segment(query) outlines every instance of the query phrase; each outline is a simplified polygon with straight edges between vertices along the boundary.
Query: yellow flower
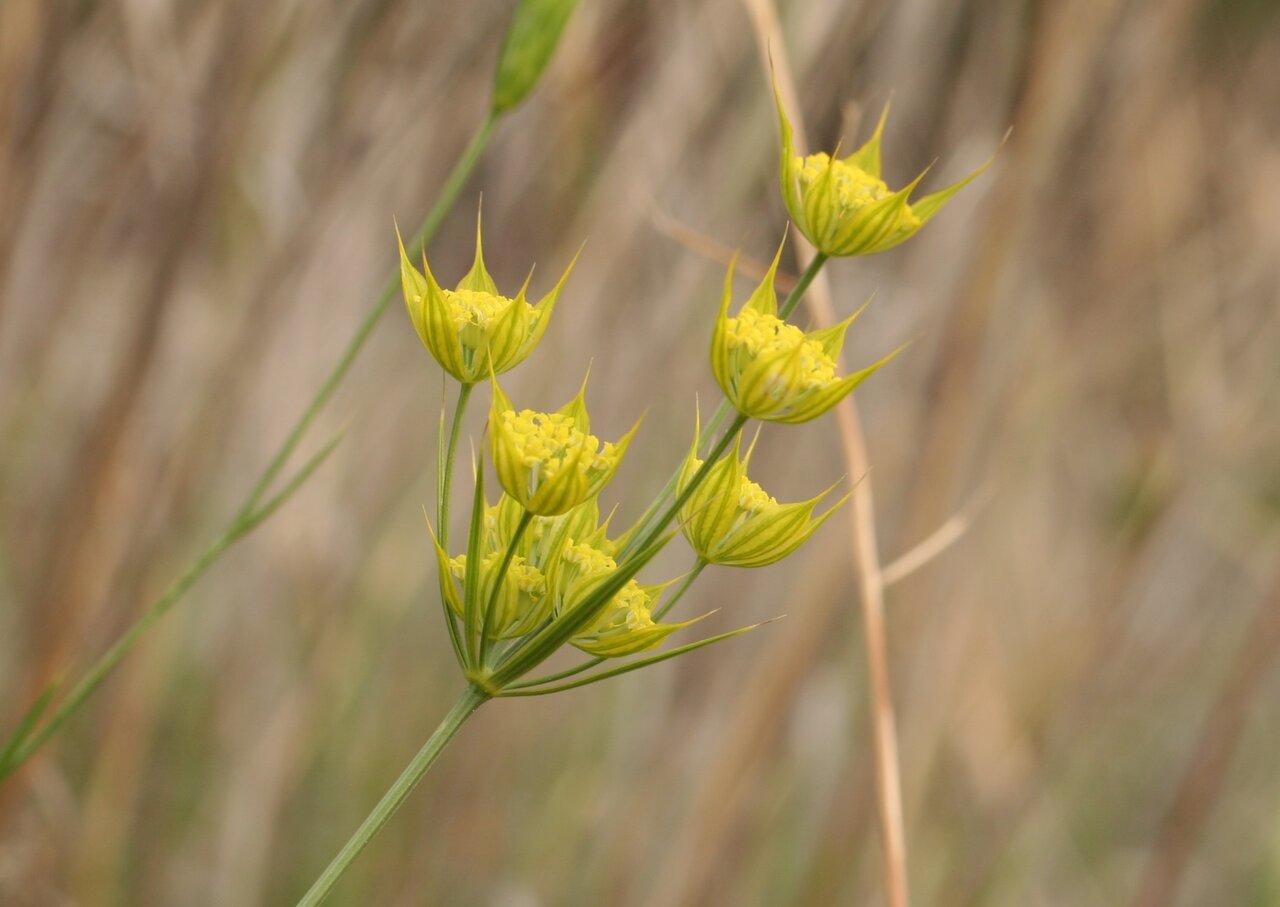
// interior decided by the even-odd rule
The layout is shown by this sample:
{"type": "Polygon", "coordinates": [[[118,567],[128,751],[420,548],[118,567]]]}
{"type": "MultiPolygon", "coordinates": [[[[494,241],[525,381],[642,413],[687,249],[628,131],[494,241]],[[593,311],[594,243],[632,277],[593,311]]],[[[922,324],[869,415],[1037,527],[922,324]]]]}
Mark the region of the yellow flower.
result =
{"type": "Polygon", "coordinates": [[[737,315],[729,318],[734,266],[731,262],[725,281],[720,310],[712,336],[711,359],[713,372],[725,395],[741,414],[766,421],[793,423],[808,421],[824,413],[890,359],[894,354],[844,378],[837,377],[836,365],[847,329],[858,313],[830,328],[806,333],[778,317],[774,282],[781,246],[763,280],[737,315]]]}
{"type": "MultiPolygon", "coordinates": [[[[490,619],[490,633],[495,638],[511,638],[523,636],[537,628],[550,613],[550,602],[543,573],[523,556],[515,555],[509,564],[490,619]]],[[[488,602],[493,592],[493,584],[505,553],[502,549],[488,552],[482,561],[479,572],[480,601],[488,602]]],[[[451,580],[442,584],[446,590],[446,600],[452,610],[460,617],[465,617],[461,594],[451,580]]],[[[465,582],[466,555],[460,555],[440,565],[442,570],[446,568],[459,583],[465,582]]]]}
{"type": "Polygon", "coordinates": [[[552,290],[533,306],[526,299],[529,277],[513,299],[501,295],[484,265],[480,224],[478,218],[474,264],[454,290],[442,290],[423,257],[423,272],[418,271],[408,259],[403,243],[399,244],[402,289],[409,315],[422,342],[447,372],[464,384],[473,384],[492,373],[496,374],[508,371],[527,357],[544,333],[562,287],[576,261],[576,256],[552,290]]]}
{"type": "Polygon", "coordinates": [[[602,443],[590,433],[590,424],[584,400],[586,380],[573,400],[554,413],[516,410],[494,378],[489,426],[492,458],[498,478],[505,492],[527,510],[537,515],[552,516],[565,513],[595,495],[612,477],[638,427],[638,422],[618,443],[602,443]]]}
{"type": "MultiPolygon", "coordinates": [[[[680,519],[686,539],[701,559],[712,564],[741,567],[761,567],[777,562],[797,550],[848,497],[843,498],[817,518],[812,518],[816,505],[835,487],[829,488],[810,500],[788,504],[780,504],[746,475],[752,449],[739,459],[740,435],[731,454],[717,461],[680,511],[680,519]]],[[[695,439],[680,473],[677,491],[682,492],[704,461],[697,459],[698,433],[695,429],[695,439]]]]}
{"type": "MultiPolygon", "coordinates": [[[[545,573],[558,560],[561,550],[575,537],[594,539],[604,533],[596,528],[599,518],[597,501],[593,497],[565,514],[552,517],[535,516],[518,540],[491,618],[490,637],[511,638],[530,634],[553,612],[545,573]]],[[[504,494],[497,505],[486,505],[483,513],[484,529],[481,539],[482,558],[479,574],[477,601],[487,602],[492,594],[497,571],[524,512],[523,507],[504,494]]],[[[446,603],[460,617],[465,618],[464,597],[467,558],[465,554],[449,558],[432,532],[446,603]]]]}
{"type": "MultiPolygon", "coordinates": [[[[593,535],[599,522],[598,499],[592,497],[565,513],[554,516],[534,516],[526,530],[517,542],[516,554],[525,557],[532,564],[545,572],[570,538],[585,539],[593,535]]],[[[522,505],[505,493],[497,506],[489,509],[485,524],[492,527],[491,543],[493,550],[505,550],[514,535],[525,511],[522,505]]]]}
{"type": "Polygon", "coordinates": [[[934,216],[953,195],[984,171],[991,159],[959,182],[909,204],[909,196],[924,176],[924,172],[901,190],[891,191],[881,177],[881,139],[888,112],[887,104],[870,141],[842,160],[825,153],[801,156],[795,152],[793,133],[775,85],[782,144],[780,170],[783,198],[794,222],[814,246],[828,256],[868,255],[886,250],[906,241],[934,216]]]}
{"type": "Polygon", "coordinates": [[[613,598],[588,631],[571,638],[571,644],[589,654],[601,657],[621,657],[654,648],[672,633],[687,624],[657,624],[652,617],[652,610],[659,596],[662,587],[642,586],[632,578],[613,598]]]}
{"type": "MultiPolygon", "coordinates": [[[[612,597],[589,627],[570,639],[570,643],[581,650],[600,657],[622,657],[655,647],[670,634],[692,622],[665,624],[655,622],[651,614],[666,585],[642,586],[632,578],[612,597]]],[[[554,614],[562,614],[582,602],[610,577],[618,566],[609,551],[613,547],[600,531],[589,541],[567,544],[549,573],[549,585],[554,614]]]]}

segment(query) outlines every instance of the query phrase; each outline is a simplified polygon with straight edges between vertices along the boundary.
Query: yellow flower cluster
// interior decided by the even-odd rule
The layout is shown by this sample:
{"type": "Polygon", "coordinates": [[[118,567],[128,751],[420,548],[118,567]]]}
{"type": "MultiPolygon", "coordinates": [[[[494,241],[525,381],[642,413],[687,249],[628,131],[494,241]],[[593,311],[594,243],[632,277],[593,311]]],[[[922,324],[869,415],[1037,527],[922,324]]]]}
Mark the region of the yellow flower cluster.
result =
{"type": "Polygon", "coordinates": [[[402,291],[411,320],[422,342],[446,371],[465,385],[475,384],[489,375],[505,372],[524,360],[540,340],[546,329],[560,291],[573,265],[573,261],[553,289],[534,306],[526,300],[527,280],[513,299],[502,295],[484,265],[481,232],[478,221],[474,264],[454,290],[444,290],[437,283],[424,257],[422,271],[418,271],[408,259],[404,246],[400,243],[400,264],[402,291]]]}
{"type": "Polygon", "coordinates": [[[742,415],[766,421],[793,423],[809,421],[826,412],[887,361],[888,357],[843,379],[837,376],[836,364],[846,332],[857,313],[834,327],[806,333],[780,319],[774,283],[781,246],[764,278],[736,316],[729,316],[734,268],[732,263],[725,278],[720,311],[713,334],[711,356],[713,373],[727,398],[742,415]]]}
{"type": "MultiPolygon", "coordinates": [[[[523,636],[536,628],[549,613],[550,607],[546,580],[541,570],[520,555],[515,555],[510,562],[501,588],[495,602],[494,614],[491,619],[492,635],[496,638],[509,638],[523,636]]],[[[504,554],[500,549],[489,552],[483,559],[479,568],[481,594],[485,601],[492,595],[494,581],[504,554]]],[[[459,555],[449,561],[450,572],[458,581],[465,581],[467,555],[459,555]]],[[[456,597],[449,602],[456,614],[463,616],[462,601],[456,597]]]]}
{"type": "Polygon", "coordinates": [[[523,465],[529,468],[531,482],[537,483],[553,480],[566,466],[574,468],[585,476],[593,470],[606,470],[614,456],[614,444],[606,443],[602,446],[596,437],[579,431],[573,416],[561,413],[543,413],[527,410],[516,412],[509,410],[501,413],[502,429],[507,435],[515,453],[523,465]]]}
{"type": "Polygon", "coordinates": [[[847,157],[797,153],[790,124],[778,99],[782,196],[793,221],[819,252],[780,311],[775,283],[782,247],[744,304],[732,313],[734,264],[728,268],[710,346],[711,371],[737,415],[729,429],[707,440],[696,429],[693,445],[667,489],[625,536],[610,541],[596,498],[617,471],[639,424],[612,444],[593,435],[585,402],[586,380],[574,398],[553,413],[515,407],[496,377],[525,359],[543,335],[568,271],[536,305],[527,300],[528,279],[513,297],[502,294],[484,266],[480,224],[472,267],[454,289],[441,289],[426,263],[417,271],[401,248],[401,277],[406,306],[422,342],[448,373],[462,383],[448,444],[441,442],[440,521],[447,524],[452,464],[462,412],[473,386],[488,376],[492,391],[488,423],[488,453],[504,495],[495,507],[483,497],[484,463],[479,465],[466,555],[451,558],[437,539],[442,592],[450,613],[462,618],[461,628],[449,617],[454,646],[468,679],[491,695],[514,683],[513,696],[579,685],[681,652],[684,648],[563,685],[554,683],[593,666],[593,662],[533,682],[518,679],[566,643],[599,658],[630,655],[654,647],[681,625],[659,620],[707,564],[756,568],[781,560],[803,545],[846,499],[815,515],[830,488],[809,500],[782,504],[746,474],[751,452],[741,455],[742,429],[749,419],[778,423],[806,422],[827,412],[894,355],[847,375],[840,375],[843,340],[857,312],[836,326],[806,332],[786,319],[828,257],[879,253],[911,238],[985,165],[961,181],[912,202],[911,195],[923,174],[901,189],[891,189],[881,174],[881,144],[888,108],[868,141],[847,157]],[[637,574],[680,531],[699,560],[667,602],[659,607],[666,585],[642,586],[637,574]],[[712,452],[700,458],[703,439],[712,452]]]}
{"type": "Polygon", "coordinates": [[[601,444],[590,432],[590,422],[584,402],[586,381],[575,398],[554,414],[516,409],[494,379],[490,421],[491,452],[499,480],[507,494],[534,515],[549,516],[565,513],[594,495],[612,478],[639,424],[616,443],[601,444]]]}
{"type": "MultiPolygon", "coordinates": [[[[759,567],[775,563],[797,550],[847,498],[842,499],[818,517],[812,517],[816,506],[832,489],[827,489],[810,500],[783,505],[746,475],[751,451],[740,457],[740,438],[732,453],[713,464],[702,482],[690,495],[680,513],[684,535],[700,559],[710,564],[741,567],[759,567]]],[[[682,492],[704,464],[697,456],[695,439],[680,473],[677,488],[682,492]]]]}
{"type": "Polygon", "coordinates": [[[923,177],[923,173],[901,190],[891,191],[881,176],[881,140],[888,113],[887,105],[870,140],[845,159],[837,159],[825,153],[802,156],[795,152],[793,131],[775,89],[782,142],[780,172],[783,197],[791,217],[803,234],[820,252],[833,257],[872,254],[890,249],[912,237],[961,189],[987,168],[990,160],[960,181],[911,203],[910,196],[923,177]]]}

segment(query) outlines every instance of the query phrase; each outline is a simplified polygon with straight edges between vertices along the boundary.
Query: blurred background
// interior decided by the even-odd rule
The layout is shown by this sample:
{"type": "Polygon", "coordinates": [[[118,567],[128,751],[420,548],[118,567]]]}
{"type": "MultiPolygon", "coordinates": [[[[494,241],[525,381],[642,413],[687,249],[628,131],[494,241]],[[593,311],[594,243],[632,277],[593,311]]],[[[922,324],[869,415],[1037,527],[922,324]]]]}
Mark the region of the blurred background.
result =
{"type": "MultiPolygon", "coordinates": [[[[916,905],[1280,905],[1280,76],[1280,8],[1271,0],[791,1],[779,13],[813,145],[853,147],[891,93],[885,176],[899,186],[936,159],[926,189],[969,172],[1014,128],[993,166],[915,239],[893,252],[828,265],[835,307],[843,316],[877,293],[846,345],[854,365],[915,342],[856,395],[868,435],[880,546],[887,565],[944,526],[966,528],[953,545],[888,587],[889,655],[899,721],[910,881],[916,905]]],[[[51,676],[76,677],[219,532],[339,354],[396,260],[392,225],[419,221],[484,112],[510,2],[229,0],[4,0],[0,21],[0,731],[6,732],[51,676]]],[[[339,451],[282,511],[232,551],[147,638],[78,717],[0,791],[0,902],[9,905],[293,904],[405,764],[462,689],[440,619],[422,507],[431,503],[442,378],[396,302],[299,454],[348,427],[339,451]]],[[[873,905],[883,903],[865,664],[847,516],[840,515],[794,558],[764,571],[708,570],[682,609],[717,631],[785,612],[787,619],[721,646],[583,691],[486,705],[341,885],[332,903],[416,905],[873,905]]],[[[536,94],[507,118],[428,254],[437,277],[451,285],[469,266],[476,203],[483,190],[489,270],[513,289],[534,261],[541,293],[589,238],[541,348],[505,384],[524,405],[559,406],[594,360],[589,401],[602,437],[615,437],[647,409],[645,425],[604,503],[636,517],[687,448],[695,401],[717,399],[705,356],[724,266],[690,232],[767,260],[787,223],[777,188],[776,117],[749,16],[738,0],[583,2],[536,94]]],[[[754,475],[783,501],[812,495],[847,471],[833,419],[763,432],[754,475]]],[[[676,544],[649,575],[662,580],[689,567],[676,544]]],[[[479,440],[484,406],[467,423],[479,440]]]]}

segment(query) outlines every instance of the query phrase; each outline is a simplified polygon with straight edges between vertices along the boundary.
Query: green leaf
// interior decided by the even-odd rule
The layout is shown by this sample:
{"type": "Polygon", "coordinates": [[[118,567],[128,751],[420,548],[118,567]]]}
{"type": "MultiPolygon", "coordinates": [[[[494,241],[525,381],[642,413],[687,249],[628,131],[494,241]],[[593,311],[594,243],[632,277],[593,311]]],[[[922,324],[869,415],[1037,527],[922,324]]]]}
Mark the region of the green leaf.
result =
{"type": "Polygon", "coordinates": [[[499,58],[493,93],[493,113],[501,113],[521,103],[534,87],[544,71],[577,4],[577,0],[521,0],[514,11],[499,58]]]}
{"type": "Polygon", "coordinates": [[[781,618],[777,617],[678,647],[573,681],[566,683],[540,687],[532,686],[506,690],[497,695],[504,697],[518,697],[544,695],[589,685],[685,654],[751,631],[781,618]]]}
{"type": "Polygon", "coordinates": [[[463,621],[470,666],[478,665],[476,647],[480,627],[478,611],[479,583],[479,571],[483,555],[482,544],[484,533],[484,517],[486,506],[484,494],[484,475],[483,460],[475,464],[475,485],[471,518],[468,536],[467,557],[464,574],[463,593],[463,621]]]}
{"type": "Polygon", "coordinates": [[[16,758],[20,749],[50,704],[58,686],[56,681],[48,684],[24,714],[0,753],[0,778],[5,777],[23,761],[16,758]]]}

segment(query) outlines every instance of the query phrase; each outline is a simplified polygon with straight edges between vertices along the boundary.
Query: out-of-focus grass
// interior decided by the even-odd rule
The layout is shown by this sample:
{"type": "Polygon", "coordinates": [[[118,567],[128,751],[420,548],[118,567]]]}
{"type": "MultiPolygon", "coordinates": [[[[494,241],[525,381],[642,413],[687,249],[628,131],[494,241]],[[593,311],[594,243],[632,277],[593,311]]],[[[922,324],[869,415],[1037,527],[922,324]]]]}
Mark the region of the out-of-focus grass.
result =
{"type": "MultiPolygon", "coordinates": [[[[963,541],[889,591],[913,886],[918,904],[1134,903],[1180,833],[1194,833],[1177,903],[1270,903],[1276,890],[1280,677],[1257,615],[1279,607],[1280,345],[1280,31],[1262,3],[928,3],[788,4],[781,10],[814,139],[827,143],[894,92],[885,166],[898,183],[940,154],[939,181],[980,161],[1011,123],[1015,133],[990,175],[901,250],[829,268],[842,312],[880,291],[849,342],[855,361],[919,334],[910,351],[858,393],[871,438],[885,558],[906,550],[983,487],[991,499],[963,541]],[[1216,786],[1191,812],[1171,813],[1216,714],[1244,709],[1216,786]],[[1249,683],[1221,690],[1255,656],[1264,664],[1249,683]]],[[[364,311],[395,251],[390,221],[420,214],[482,112],[506,4],[68,3],[10,0],[0,7],[0,701],[6,728],[53,669],[87,661],[189,558],[272,451],[364,311]]],[[[280,904],[307,885],[433,727],[458,687],[435,601],[420,506],[429,500],[440,381],[403,317],[392,314],[315,435],[352,420],[344,447],[304,493],[202,583],[63,736],[0,795],[0,902],[280,904]]],[[[716,629],[786,611],[788,621],[695,658],[548,700],[493,703],[473,721],[339,891],[341,903],[638,904],[683,863],[668,850],[709,784],[737,713],[762,709],[740,783],[720,806],[683,889],[686,904],[867,903],[879,889],[863,680],[843,525],[835,520],[795,560],[763,573],[710,570],[692,604],[720,605],[716,629]],[[739,704],[738,693],[761,665],[805,665],[766,702],[739,704]]],[[[774,117],[742,7],[728,0],[665,5],[609,0],[583,6],[543,87],[501,130],[470,191],[484,191],[492,271],[510,282],[535,258],[545,280],[590,236],[543,347],[513,378],[523,398],[556,401],[571,393],[590,355],[602,436],[652,407],[618,485],[633,516],[684,450],[692,419],[686,389],[712,390],[705,354],[721,271],[653,229],[654,210],[756,256],[768,255],[785,220],[775,187],[774,117]]],[[[756,467],[780,496],[810,494],[842,469],[833,425],[766,431],[756,467]]],[[[465,204],[431,247],[443,279],[465,270],[472,233],[465,204]]]]}

